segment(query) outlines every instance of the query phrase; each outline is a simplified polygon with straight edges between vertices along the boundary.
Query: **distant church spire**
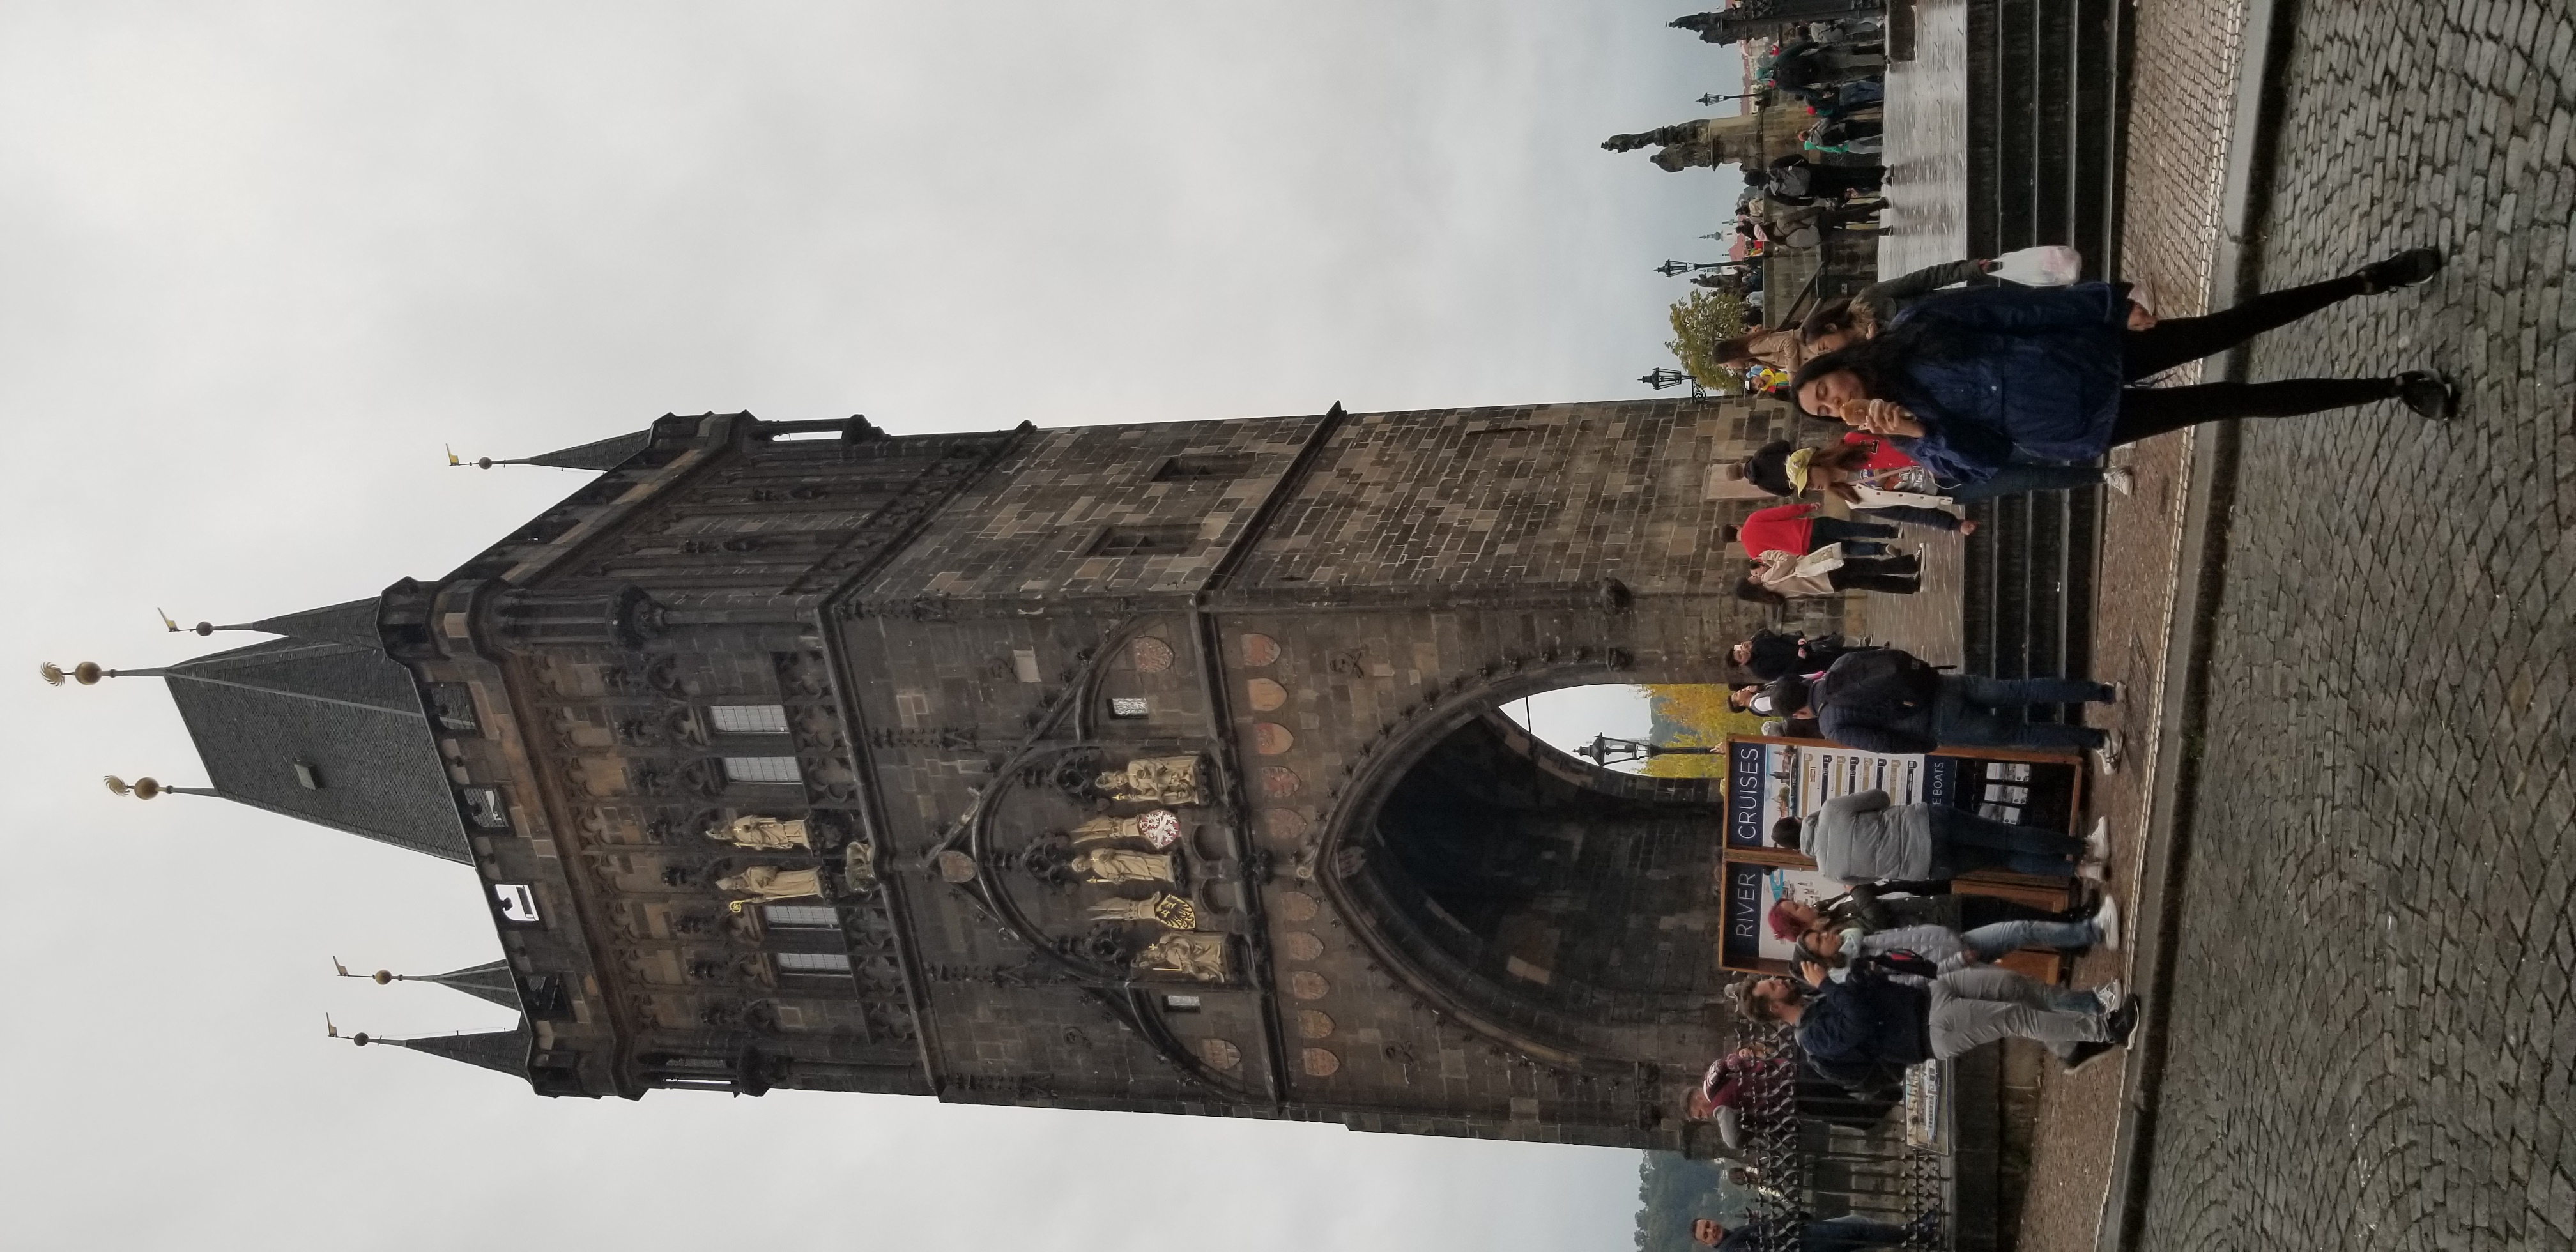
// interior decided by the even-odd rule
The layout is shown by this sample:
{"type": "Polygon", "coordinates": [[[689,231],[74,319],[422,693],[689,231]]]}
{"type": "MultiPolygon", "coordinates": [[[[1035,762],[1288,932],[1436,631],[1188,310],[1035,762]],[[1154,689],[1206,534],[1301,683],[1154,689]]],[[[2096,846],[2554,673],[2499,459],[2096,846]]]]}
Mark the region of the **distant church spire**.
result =
{"type": "Polygon", "coordinates": [[[447,464],[452,467],[471,467],[486,469],[508,465],[535,465],[559,468],[598,471],[611,470],[648,446],[651,438],[650,429],[524,458],[498,458],[484,457],[469,461],[459,458],[450,446],[447,450],[447,464]]]}
{"type": "Polygon", "coordinates": [[[524,1015],[512,1030],[397,1039],[373,1036],[363,1031],[343,1036],[326,1013],[326,1033],[329,1038],[346,1039],[360,1048],[373,1044],[388,1045],[440,1056],[519,1077],[527,1078],[529,1049],[533,1039],[524,1015]]]}

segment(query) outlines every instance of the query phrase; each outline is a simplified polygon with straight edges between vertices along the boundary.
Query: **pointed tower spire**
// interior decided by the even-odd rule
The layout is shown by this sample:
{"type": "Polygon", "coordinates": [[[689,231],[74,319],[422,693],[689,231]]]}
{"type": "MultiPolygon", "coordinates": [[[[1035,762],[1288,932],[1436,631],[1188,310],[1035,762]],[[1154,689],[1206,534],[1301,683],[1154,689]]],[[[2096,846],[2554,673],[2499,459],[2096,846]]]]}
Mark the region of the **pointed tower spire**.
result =
{"type": "Polygon", "coordinates": [[[515,984],[505,960],[496,960],[444,973],[424,976],[400,975],[381,969],[370,975],[355,975],[334,956],[333,964],[338,977],[365,977],[383,986],[395,981],[420,981],[440,984],[490,1002],[516,1010],[522,1007],[515,984]]]}
{"type": "Polygon", "coordinates": [[[603,471],[612,469],[646,448],[650,444],[651,433],[649,429],[524,458],[498,458],[484,457],[469,461],[462,460],[449,448],[447,454],[450,467],[473,467],[483,469],[509,465],[533,465],[580,470],[603,471]]]}
{"type": "Polygon", "coordinates": [[[533,1035],[523,1015],[512,1030],[397,1039],[373,1036],[365,1032],[342,1036],[326,1013],[326,1031],[329,1038],[346,1039],[356,1046],[387,1045],[439,1056],[527,1079],[533,1035]]]}

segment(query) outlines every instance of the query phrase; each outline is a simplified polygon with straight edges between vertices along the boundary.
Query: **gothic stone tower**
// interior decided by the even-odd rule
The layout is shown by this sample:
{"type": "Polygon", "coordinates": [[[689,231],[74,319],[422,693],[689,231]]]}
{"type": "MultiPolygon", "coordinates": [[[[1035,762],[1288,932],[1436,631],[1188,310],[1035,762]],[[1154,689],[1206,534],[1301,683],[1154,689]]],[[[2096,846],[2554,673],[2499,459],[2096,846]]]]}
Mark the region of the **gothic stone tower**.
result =
{"type": "Polygon", "coordinates": [[[399,581],[377,598],[256,624],[281,638],[164,670],[220,794],[478,867],[524,1023],[453,1054],[524,1073],[541,1094],[636,1097],[653,1088],[850,1090],[983,1102],[1326,1120],[1364,1129],[1687,1148],[1677,1095],[1726,1032],[1717,1007],[1716,784],[1613,775],[1532,740],[1499,707],[1528,693],[1585,682],[1722,682],[1725,646],[1766,616],[1727,594],[1743,564],[1716,537],[1747,510],[1722,468],[1787,426],[1777,406],[1712,398],[892,437],[865,423],[763,423],[746,414],[662,418],[649,431],[538,459],[602,475],[440,582],[399,581]]]}

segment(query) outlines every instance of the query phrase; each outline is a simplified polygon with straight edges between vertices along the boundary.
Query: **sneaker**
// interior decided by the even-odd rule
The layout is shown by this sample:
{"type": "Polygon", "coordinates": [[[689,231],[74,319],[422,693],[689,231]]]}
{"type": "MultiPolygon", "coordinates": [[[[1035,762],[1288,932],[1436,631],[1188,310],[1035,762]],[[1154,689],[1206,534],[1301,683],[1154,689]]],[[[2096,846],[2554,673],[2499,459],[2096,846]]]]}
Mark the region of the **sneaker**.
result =
{"type": "Polygon", "coordinates": [[[2127,703],[2128,684],[2121,680],[2115,680],[2109,684],[2111,691],[2110,703],[2117,704],[2123,704],[2127,703]]]}
{"type": "Polygon", "coordinates": [[[2108,817],[2100,817],[2085,838],[2085,849],[2083,859],[2087,861],[2107,861],[2110,854],[2108,817]]]}
{"type": "Polygon", "coordinates": [[[2125,1047],[2143,1012],[2142,1000],[2135,996],[2128,996],[2109,1014],[2106,1025],[2112,1036],[2111,1044],[2125,1047]]]}
{"type": "Polygon", "coordinates": [[[2108,861],[2087,859],[2078,864],[2075,875],[2080,879],[2097,884],[2107,882],[2108,876],[2108,861]]]}
{"type": "Polygon", "coordinates": [[[2121,938],[2119,910],[2115,900],[2107,892],[2091,919],[2099,935],[2097,945],[2109,951],[2119,951],[2121,938]]]}
{"type": "Polygon", "coordinates": [[[2444,257],[2437,248],[2419,247],[2399,253],[2382,261],[2366,266],[2359,272],[2365,286],[2365,294],[2375,294],[2428,281],[2444,267],[2444,257]]]}
{"type": "Polygon", "coordinates": [[[2124,985],[2122,980],[2114,979],[2095,988],[2093,994],[2102,1011],[2107,1014],[2116,1010],[2124,998],[2124,985]]]}
{"type": "Polygon", "coordinates": [[[2062,1072],[2068,1074],[2076,1073],[2113,1050],[2116,1045],[2106,1042],[2080,1042],[2072,1045],[2061,1059],[2062,1072]]]}
{"type": "Polygon", "coordinates": [[[2105,471],[2101,480],[2102,484],[2117,494],[2124,497],[2132,495],[2135,483],[2135,476],[2132,470],[2124,467],[2117,467],[2105,471]]]}
{"type": "Polygon", "coordinates": [[[2101,774],[2107,776],[2115,774],[2119,768],[2123,754],[2124,740],[2121,732],[2114,730],[2105,730],[2102,744],[2095,751],[2096,762],[2101,774]]]}
{"type": "Polygon", "coordinates": [[[2421,370],[2402,373],[2392,380],[2398,398],[2411,410],[2429,421],[2448,421],[2457,411],[2458,394],[2456,384],[2447,376],[2438,372],[2421,370]]]}

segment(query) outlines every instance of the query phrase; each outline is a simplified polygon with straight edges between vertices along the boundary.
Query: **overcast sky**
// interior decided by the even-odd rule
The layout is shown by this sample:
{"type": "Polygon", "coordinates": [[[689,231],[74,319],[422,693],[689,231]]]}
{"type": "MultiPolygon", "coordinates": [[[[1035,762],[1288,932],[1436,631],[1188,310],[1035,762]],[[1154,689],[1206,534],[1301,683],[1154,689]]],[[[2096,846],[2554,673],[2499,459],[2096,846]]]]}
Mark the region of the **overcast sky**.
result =
{"type": "Polygon", "coordinates": [[[15,3],[0,5],[0,402],[20,450],[5,469],[11,594],[0,613],[12,873],[0,878],[9,1028],[0,1032],[0,1241],[14,1248],[454,1249],[458,1247],[1224,1249],[1625,1249],[1636,1190],[1634,1153],[1425,1140],[1253,1122],[967,1108],[847,1094],[544,1101],[505,1077],[417,1055],[326,1042],[322,1018],[390,1035],[506,1026],[500,1010],[441,988],[332,981],[328,961],[432,973],[499,953],[470,870],[212,800],[115,800],[99,775],[203,781],[167,694],[148,678],[55,692],[34,678],[38,660],[153,666],[232,642],[161,635],[152,611],[231,622],[370,594],[400,576],[436,577],[580,483],[570,472],[447,470],[439,452],[520,456],[711,408],[799,420],[863,413],[894,432],[1553,400],[1640,395],[1678,285],[1648,271],[1667,256],[1713,257],[1732,181],[1598,151],[1600,138],[1699,115],[1693,96],[1734,89],[1741,60],[1662,26],[1687,5],[1625,0],[1234,3],[532,4],[15,3]]]}

